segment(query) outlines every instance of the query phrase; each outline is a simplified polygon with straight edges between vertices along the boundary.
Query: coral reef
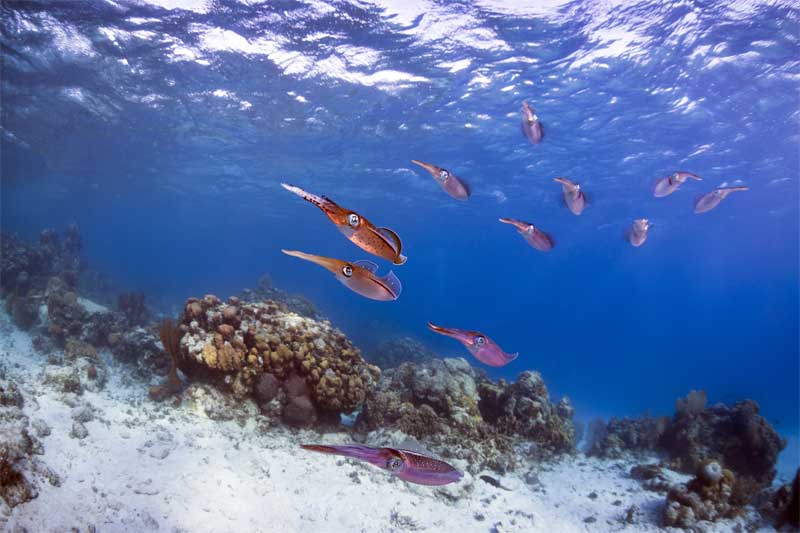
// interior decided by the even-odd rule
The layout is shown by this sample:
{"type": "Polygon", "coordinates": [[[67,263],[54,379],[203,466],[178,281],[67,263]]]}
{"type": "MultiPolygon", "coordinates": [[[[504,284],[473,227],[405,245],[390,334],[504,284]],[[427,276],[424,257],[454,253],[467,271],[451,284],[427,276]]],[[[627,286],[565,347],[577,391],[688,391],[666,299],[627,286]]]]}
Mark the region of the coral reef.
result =
{"type": "Polygon", "coordinates": [[[713,521],[723,518],[730,518],[742,513],[743,507],[749,500],[748,489],[744,488],[731,470],[725,469],[716,461],[708,460],[699,466],[696,477],[686,485],[678,484],[671,487],[668,493],[663,518],[665,526],[679,527],[689,529],[698,528],[698,521],[713,521]]]}
{"type": "Polygon", "coordinates": [[[587,447],[587,454],[607,458],[619,458],[628,453],[642,454],[656,452],[661,437],[669,424],[669,418],[644,416],[640,418],[611,418],[607,425],[593,421],[590,440],[587,447]]]}
{"type": "Polygon", "coordinates": [[[644,488],[653,492],[666,493],[669,489],[671,484],[660,465],[656,464],[640,464],[631,468],[630,475],[633,479],[639,480],[644,488]]]}
{"type": "Polygon", "coordinates": [[[410,337],[401,337],[380,342],[374,349],[369,351],[367,358],[369,362],[378,366],[382,369],[397,368],[401,363],[408,362],[422,363],[431,359],[437,358],[437,355],[431,350],[420,342],[410,337]]]}
{"type": "Polygon", "coordinates": [[[546,388],[537,373],[523,372],[515,383],[491,383],[481,370],[473,368],[463,358],[453,359],[434,359],[421,364],[403,363],[398,368],[384,371],[373,395],[369,397],[356,422],[356,432],[365,433],[381,428],[398,430],[423,441],[445,456],[465,459],[476,472],[486,467],[505,472],[516,467],[515,445],[527,444],[530,453],[542,458],[574,449],[574,431],[571,425],[571,409],[567,401],[557,406],[551,404],[546,388]]]}
{"type": "Polygon", "coordinates": [[[298,294],[289,294],[273,286],[271,278],[268,274],[264,274],[259,280],[258,286],[254,289],[244,289],[240,294],[238,298],[243,302],[248,303],[257,303],[267,301],[273,301],[283,303],[289,311],[299,315],[317,320],[323,320],[325,317],[308,298],[298,294]]]}
{"type": "Polygon", "coordinates": [[[572,452],[575,446],[575,431],[572,419],[574,411],[567,397],[563,398],[556,406],[551,403],[549,393],[539,372],[524,371],[519,375],[516,382],[508,384],[503,380],[496,384],[489,381],[482,381],[479,388],[481,400],[479,406],[483,418],[503,433],[519,435],[536,444],[535,455],[545,457],[572,452]]]}
{"type": "Polygon", "coordinates": [[[765,419],[759,415],[759,405],[751,400],[745,400],[730,407],[720,404],[699,409],[699,402],[687,400],[683,405],[689,406],[678,411],[665,430],[659,441],[661,447],[670,456],[672,466],[684,472],[695,471],[705,460],[714,459],[735,472],[738,477],[748,478],[762,487],[770,484],[774,478],[778,454],[786,445],[785,441],[765,419]]]}
{"type": "Polygon", "coordinates": [[[605,457],[619,457],[625,453],[635,452],[656,452],[667,456],[671,468],[687,473],[695,472],[706,461],[715,460],[734,472],[739,480],[739,487],[750,487],[748,491],[752,496],[761,487],[769,486],[775,475],[775,467],[779,453],[785,446],[785,441],[765,419],[759,415],[758,405],[753,400],[745,400],[730,407],[720,404],[706,407],[706,394],[701,391],[694,391],[676,402],[676,413],[671,419],[646,417],[635,419],[611,419],[604,429],[595,424],[590,432],[594,435],[588,453],[605,457]]]}
{"type": "Polygon", "coordinates": [[[341,332],[331,327],[327,321],[319,321],[298,315],[279,302],[247,303],[235,297],[229,299],[227,305],[211,294],[202,299],[192,298],[187,300],[181,320],[181,370],[190,376],[212,379],[239,397],[251,395],[262,374],[271,374],[285,386],[298,376],[308,389],[284,395],[288,409],[282,416],[296,424],[300,418],[311,416],[309,401],[319,416],[338,418],[339,413],[349,413],[360,407],[373,387],[380,370],[364,361],[359,352],[341,332]]]}

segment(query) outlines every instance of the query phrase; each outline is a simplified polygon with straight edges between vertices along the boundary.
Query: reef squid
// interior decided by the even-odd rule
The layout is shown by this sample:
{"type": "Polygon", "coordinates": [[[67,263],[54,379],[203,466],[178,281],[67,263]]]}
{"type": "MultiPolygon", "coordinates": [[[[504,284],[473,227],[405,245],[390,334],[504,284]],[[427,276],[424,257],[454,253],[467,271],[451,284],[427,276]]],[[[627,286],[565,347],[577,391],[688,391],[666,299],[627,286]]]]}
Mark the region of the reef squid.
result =
{"type": "Polygon", "coordinates": [[[320,208],[344,235],[352,242],[367,252],[392,262],[395,266],[405,264],[407,258],[401,254],[402,248],[402,243],[398,235],[390,229],[376,226],[359,214],[340,206],[325,196],[319,196],[309,193],[298,187],[282,183],[282,187],[320,208]]]}
{"type": "Polygon", "coordinates": [[[461,200],[467,200],[471,193],[467,184],[446,169],[435,165],[417,160],[411,160],[411,162],[427,170],[447,194],[456,199],[461,200]]]}
{"type": "Polygon", "coordinates": [[[507,218],[500,218],[499,221],[508,224],[513,225],[528,243],[533,247],[540,251],[547,252],[551,250],[554,246],[554,241],[548,234],[537,228],[533,224],[515,219],[507,218]]]}
{"type": "Polygon", "coordinates": [[[527,101],[523,101],[522,106],[522,120],[521,127],[523,135],[533,144],[538,144],[542,141],[544,134],[543,127],[536,114],[534,109],[530,107],[527,101]]]}
{"type": "Polygon", "coordinates": [[[322,445],[310,444],[301,446],[303,449],[323,453],[343,456],[367,462],[390,473],[405,481],[418,484],[437,486],[456,482],[460,480],[463,474],[448,463],[412,450],[385,447],[378,448],[355,444],[347,445],[322,445]]]}
{"type": "Polygon", "coordinates": [[[664,197],[673,193],[682,184],[689,178],[700,181],[702,178],[692,173],[683,171],[678,171],[668,176],[660,179],[659,178],[654,187],[654,197],[664,197]]]}
{"type": "Polygon", "coordinates": [[[461,342],[474,357],[483,363],[495,367],[502,367],[515,360],[519,354],[517,353],[510,354],[505,352],[493,341],[481,332],[441,327],[429,322],[428,327],[433,331],[452,338],[461,342]]]}
{"type": "Polygon", "coordinates": [[[392,271],[381,277],[376,274],[378,267],[374,262],[363,260],[351,262],[285,249],[281,251],[288,255],[312,262],[332,272],[337,280],[351,290],[367,298],[380,301],[392,301],[398,298],[402,290],[401,282],[392,271]]]}
{"type": "Polygon", "coordinates": [[[648,219],[635,219],[630,229],[625,233],[631,245],[635,247],[639,247],[647,240],[648,232],[651,226],[648,219]]]}
{"type": "Polygon", "coordinates": [[[562,177],[558,177],[553,180],[562,184],[563,197],[565,204],[573,214],[580,215],[584,209],[587,202],[586,197],[580,185],[562,177]]]}
{"type": "Polygon", "coordinates": [[[698,214],[707,212],[718,206],[720,202],[724,199],[731,193],[737,191],[746,191],[750,188],[743,186],[738,186],[736,187],[720,187],[698,198],[695,203],[694,213],[698,214]]]}

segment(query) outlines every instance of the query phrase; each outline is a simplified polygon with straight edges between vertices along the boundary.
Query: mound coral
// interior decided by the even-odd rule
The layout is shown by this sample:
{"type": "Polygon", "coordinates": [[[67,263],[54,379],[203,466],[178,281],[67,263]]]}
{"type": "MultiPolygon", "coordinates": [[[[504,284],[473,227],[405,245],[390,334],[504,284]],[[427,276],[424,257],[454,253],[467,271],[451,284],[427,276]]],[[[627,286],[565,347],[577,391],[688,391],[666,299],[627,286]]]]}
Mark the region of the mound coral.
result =
{"type": "Polygon", "coordinates": [[[571,408],[567,402],[554,406],[538,373],[525,372],[512,384],[490,382],[483,372],[470,366],[463,358],[453,359],[435,359],[422,363],[403,363],[398,368],[384,371],[375,392],[367,401],[356,422],[357,432],[370,432],[381,428],[395,429],[421,440],[446,456],[466,459],[475,472],[486,466],[501,472],[516,467],[515,445],[528,443],[538,456],[549,456],[574,449],[574,431],[571,427],[571,408]]]}
{"type": "Polygon", "coordinates": [[[330,414],[346,413],[355,410],[363,403],[380,373],[378,368],[366,363],[359,352],[341,332],[335,329],[326,321],[322,322],[290,312],[284,304],[278,302],[246,303],[233,296],[226,305],[213,295],[207,295],[203,299],[191,298],[186,302],[180,323],[181,333],[181,369],[189,375],[215,379],[240,396],[250,395],[263,374],[270,374],[283,384],[295,376],[301,378],[307,388],[307,394],[286,395],[295,404],[286,415],[294,418],[301,407],[308,414],[307,402],[297,398],[307,397],[315,409],[330,414]]]}

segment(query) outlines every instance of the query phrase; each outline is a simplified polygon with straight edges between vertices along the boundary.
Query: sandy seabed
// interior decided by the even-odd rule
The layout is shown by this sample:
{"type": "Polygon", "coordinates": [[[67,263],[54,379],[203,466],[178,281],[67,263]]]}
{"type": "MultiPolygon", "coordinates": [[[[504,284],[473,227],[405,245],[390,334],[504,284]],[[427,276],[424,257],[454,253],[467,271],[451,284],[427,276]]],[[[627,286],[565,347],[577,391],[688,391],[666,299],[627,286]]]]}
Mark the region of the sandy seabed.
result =
{"type": "MultiPolygon", "coordinates": [[[[50,434],[40,438],[45,453],[37,458],[60,477],[60,487],[35,477],[39,496],[0,515],[0,525],[6,531],[77,531],[256,532],[507,532],[658,531],[664,495],[644,490],[628,473],[633,465],[642,461],[603,460],[579,454],[539,466],[535,475],[485,473],[498,479],[504,488],[498,488],[469,473],[457,484],[436,488],[408,484],[364,463],[303,451],[298,443],[347,443],[347,432],[324,434],[259,424],[255,419],[212,420],[197,403],[154,403],[147,398],[147,384],[130,377],[130,369],[104,353],[110,375],[102,392],[85,391],[81,396],[60,392],[43,383],[42,374],[48,358],[32,349],[31,337],[11,324],[6,314],[0,311],[0,368],[5,369],[5,378],[16,383],[25,398],[23,410],[32,422],[50,427],[50,434]],[[84,424],[89,433],[81,439],[73,433],[75,411],[85,411],[88,404],[94,418],[84,424]]],[[[714,523],[713,531],[735,531],[744,526],[743,519],[714,523]]],[[[678,482],[689,478],[676,473],[669,473],[678,482]]]]}

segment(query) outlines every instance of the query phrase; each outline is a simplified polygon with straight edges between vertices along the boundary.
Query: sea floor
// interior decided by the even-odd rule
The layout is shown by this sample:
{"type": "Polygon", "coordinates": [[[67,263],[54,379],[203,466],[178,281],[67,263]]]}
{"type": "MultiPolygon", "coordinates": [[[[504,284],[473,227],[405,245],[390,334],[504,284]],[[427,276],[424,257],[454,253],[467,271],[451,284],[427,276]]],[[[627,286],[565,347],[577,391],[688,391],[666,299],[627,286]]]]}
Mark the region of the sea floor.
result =
{"type": "MultiPolygon", "coordinates": [[[[257,532],[395,532],[418,531],[499,532],[658,531],[664,496],[644,489],[627,475],[634,461],[589,459],[580,453],[520,474],[494,475],[505,488],[498,488],[468,473],[460,483],[441,488],[410,485],[365,464],[302,451],[297,444],[311,442],[347,442],[346,431],[328,434],[291,430],[268,423],[245,408],[229,417],[209,416],[201,399],[203,387],[179,404],[150,402],[146,384],[131,377],[129,368],[105,354],[110,377],[103,391],[77,395],[58,391],[41,380],[47,357],[33,350],[31,337],[11,324],[5,313],[0,312],[0,367],[24,394],[24,413],[41,428],[43,422],[51,431],[41,439],[45,453],[38,458],[61,479],[59,487],[38,479],[38,497],[12,509],[7,516],[0,515],[0,524],[6,531],[78,531],[257,532]],[[92,418],[83,424],[89,435],[75,435],[75,417],[92,418]]],[[[734,531],[745,526],[745,519],[709,525],[709,531],[734,531]]],[[[677,482],[687,478],[671,472],[677,482]]]]}

